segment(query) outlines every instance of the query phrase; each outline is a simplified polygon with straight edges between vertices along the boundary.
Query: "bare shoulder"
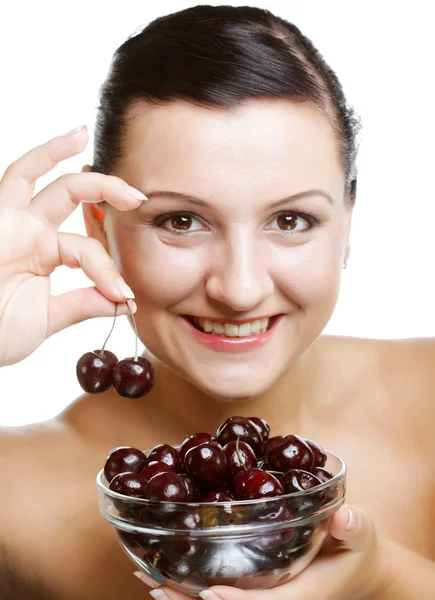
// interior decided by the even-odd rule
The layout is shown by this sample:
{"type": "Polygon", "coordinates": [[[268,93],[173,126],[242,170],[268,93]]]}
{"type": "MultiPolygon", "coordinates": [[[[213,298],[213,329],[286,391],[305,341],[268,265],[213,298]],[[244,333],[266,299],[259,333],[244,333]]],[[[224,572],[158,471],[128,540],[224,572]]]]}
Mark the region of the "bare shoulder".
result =
{"type": "Polygon", "coordinates": [[[383,388],[387,394],[397,402],[398,406],[406,410],[409,408],[418,409],[420,416],[425,415],[435,417],[435,338],[376,339],[339,336],[323,336],[321,344],[321,352],[322,358],[331,370],[333,366],[341,365],[340,376],[343,380],[353,380],[358,387],[367,389],[373,384],[383,388]]]}

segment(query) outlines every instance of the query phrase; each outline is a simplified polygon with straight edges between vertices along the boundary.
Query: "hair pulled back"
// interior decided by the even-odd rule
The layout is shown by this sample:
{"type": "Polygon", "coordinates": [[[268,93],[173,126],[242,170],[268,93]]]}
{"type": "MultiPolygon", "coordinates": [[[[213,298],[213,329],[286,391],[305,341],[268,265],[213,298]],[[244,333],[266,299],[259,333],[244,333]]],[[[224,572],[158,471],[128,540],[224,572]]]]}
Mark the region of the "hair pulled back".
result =
{"type": "Polygon", "coordinates": [[[264,9],[248,6],[199,5],[155,19],[125,41],[114,54],[107,77],[100,89],[95,131],[93,171],[113,175],[123,156],[125,134],[128,124],[128,109],[145,101],[156,104],[163,104],[180,99],[205,108],[232,108],[253,99],[289,99],[296,102],[311,102],[324,112],[335,132],[349,200],[353,203],[356,197],[357,175],[356,171],[357,137],[361,122],[347,102],[340,81],[310,40],[302,34],[298,27],[264,9]]]}

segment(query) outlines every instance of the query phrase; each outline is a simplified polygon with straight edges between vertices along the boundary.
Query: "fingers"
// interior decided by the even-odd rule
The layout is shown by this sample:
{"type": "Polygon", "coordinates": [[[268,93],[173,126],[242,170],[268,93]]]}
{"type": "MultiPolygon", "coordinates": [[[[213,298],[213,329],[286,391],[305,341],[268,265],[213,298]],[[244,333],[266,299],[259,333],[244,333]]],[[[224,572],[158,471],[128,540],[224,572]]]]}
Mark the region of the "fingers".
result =
{"type": "Polygon", "coordinates": [[[30,211],[37,216],[57,228],[74,212],[80,202],[91,202],[95,203],[106,201],[122,211],[126,211],[138,208],[146,197],[118,177],[89,172],[63,175],[40,191],[32,200],[30,206],[30,211]]]}
{"type": "MultiPolygon", "coordinates": [[[[64,329],[72,325],[82,322],[91,318],[102,317],[113,317],[115,313],[115,304],[106,298],[94,287],[90,287],[72,291],[56,296],[50,296],[48,308],[48,319],[47,338],[64,329]]],[[[131,314],[125,301],[118,305],[117,315],[131,314]]],[[[129,303],[133,303],[132,309],[135,313],[135,304],[130,299],[129,303]]]]}
{"type": "Polygon", "coordinates": [[[51,171],[58,163],[71,157],[83,151],[88,141],[87,129],[85,125],[80,131],[72,132],[63,136],[58,136],[41,145],[37,146],[26,153],[8,166],[0,182],[0,206],[13,206],[17,208],[23,208],[28,207],[31,201],[37,179],[51,171]]]}
{"type": "Polygon", "coordinates": [[[345,542],[348,548],[355,550],[362,550],[372,543],[376,534],[374,524],[371,518],[367,515],[365,511],[359,507],[355,506],[343,505],[334,515],[331,526],[331,535],[336,539],[345,542]]]}
{"type": "Polygon", "coordinates": [[[117,302],[125,302],[125,300],[134,298],[134,294],[117,271],[113,262],[101,242],[94,238],[82,236],[82,235],[64,232],[59,232],[58,237],[59,261],[56,266],[64,265],[71,268],[81,268],[86,275],[94,282],[99,292],[108,299],[117,302]]]}

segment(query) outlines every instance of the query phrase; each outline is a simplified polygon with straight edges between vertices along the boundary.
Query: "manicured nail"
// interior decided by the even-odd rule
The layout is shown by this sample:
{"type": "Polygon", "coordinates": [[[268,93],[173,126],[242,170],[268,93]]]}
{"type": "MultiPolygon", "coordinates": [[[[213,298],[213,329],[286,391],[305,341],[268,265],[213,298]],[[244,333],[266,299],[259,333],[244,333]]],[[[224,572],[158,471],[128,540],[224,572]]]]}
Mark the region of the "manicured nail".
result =
{"type": "Polygon", "coordinates": [[[132,313],[135,314],[137,311],[137,306],[134,300],[129,300],[128,299],[127,304],[132,313]]]}
{"type": "Polygon", "coordinates": [[[155,598],[161,598],[162,600],[166,599],[169,600],[168,596],[160,589],[156,589],[149,592],[152,597],[155,598]]]}
{"type": "Polygon", "coordinates": [[[65,134],[65,136],[73,135],[79,132],[80,132],[85,129],[87,130],[87,125],[82,125],[72,130],[65,134]]]}
{"type": "Polygon", "coordinates": [[[348,523],[345,528],[347,530],[351,530],[355,528],[356,522],[353,513],[350,508],[346,508],[347,511],[349,515],[349,519],[348,523]]]}
{"type": "Polygon", "coordinates": [[[200,597],[204,599],[217,600],[222,600],[212,592],[208,590],[204,590],[204,591],[199,592],[200,597]]]}
{"type": "Polygon", "coordinates": [[[127,187],[130,194],[134,196],[133,197],[139,200],[148,200],[147,196],[146,196],[134,187],[130,186],[127,183],[127,187]]]}
{"type": "Polygon", "coordinates": [[[138,571],[133,573],[134,576],[147,585],[151,588],[156,588],[159,584],[157,583],[150,577],[141,572],[138,571]]]}
{"type": "Polygon", "coordinates": [[[118,291],[122,294],[125,299],[134,299],[135,297],[134,293],[133,292],[129,286],[121,279],[117,279],[116,281],[115,279],[115,286],[118,291]]]}

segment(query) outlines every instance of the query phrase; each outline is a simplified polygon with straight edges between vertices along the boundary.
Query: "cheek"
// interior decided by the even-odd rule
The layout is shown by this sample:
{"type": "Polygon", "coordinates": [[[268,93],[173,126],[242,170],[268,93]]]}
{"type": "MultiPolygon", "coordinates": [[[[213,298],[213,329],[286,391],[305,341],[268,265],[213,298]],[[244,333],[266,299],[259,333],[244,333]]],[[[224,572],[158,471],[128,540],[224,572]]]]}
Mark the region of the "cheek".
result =
{"type": "Polygon", "coordinates": [[[340,285],[341,265],[340,266],[341,250],[334,239],[323,243],[309,242],[299,247],[275,252],[272,260],[274,277],[277,286],[283,294],[301,309],[307,309],[314,306],[318,306],[327,311],[336,303],[340,285]]]}
{"type": "Polygon", "coordinates": [[[203,262],[201,254],[197,249],[187,249],[163,244],[155,240],[151,240],[146,236],[127,235],[120,230],[116,238],[116,254],[118,258],[118,267],[121,274],[132,288],[139,302],[151,306],[168,307],[179,302],[194,291],[202,279],[203,270],[202,266],[203,262]]]}

